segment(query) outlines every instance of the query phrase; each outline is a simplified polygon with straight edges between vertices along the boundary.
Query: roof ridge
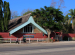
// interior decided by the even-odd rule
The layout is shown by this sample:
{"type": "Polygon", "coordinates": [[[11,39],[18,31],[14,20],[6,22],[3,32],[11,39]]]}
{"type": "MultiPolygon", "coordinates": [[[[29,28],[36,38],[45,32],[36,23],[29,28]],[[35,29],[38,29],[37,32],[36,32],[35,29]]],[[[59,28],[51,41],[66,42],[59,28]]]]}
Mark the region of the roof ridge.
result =
{"type": "Polygon", "coordinates": [[[20,17],[18,17],[14,19],[9,21],[9,28],[10,30],[18,26],[19,25],[20,25],[28,21],[29,18],[31,13],[28,14],[20,17]]]}
{"type": "MultiPolygon", "coordinates": [[[[25,16],[32,14],[30,13],[27,14],[23,16],[17,17],[17,18],[21,18],[25,16]]],[[[10,20],[10,21],[15,20],[13,19],[17,19],[15,18],[10,20]]]]}

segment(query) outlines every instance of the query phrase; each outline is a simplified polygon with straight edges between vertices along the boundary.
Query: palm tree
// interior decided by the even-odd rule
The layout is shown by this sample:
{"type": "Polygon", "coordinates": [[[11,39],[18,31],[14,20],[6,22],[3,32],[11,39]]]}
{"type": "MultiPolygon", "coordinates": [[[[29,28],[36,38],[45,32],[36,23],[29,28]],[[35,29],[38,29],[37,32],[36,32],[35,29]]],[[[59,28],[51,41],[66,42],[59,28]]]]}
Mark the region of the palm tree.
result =
{"type": "Polygon", "coordinates": [[[72,9],[69,10],[70,14],[69,12],[68,14],[70,17],[69,21],[71,22],[72,20],[72,28],[74,31],[75,34],[75,8],[74,10],[72,9]]]}

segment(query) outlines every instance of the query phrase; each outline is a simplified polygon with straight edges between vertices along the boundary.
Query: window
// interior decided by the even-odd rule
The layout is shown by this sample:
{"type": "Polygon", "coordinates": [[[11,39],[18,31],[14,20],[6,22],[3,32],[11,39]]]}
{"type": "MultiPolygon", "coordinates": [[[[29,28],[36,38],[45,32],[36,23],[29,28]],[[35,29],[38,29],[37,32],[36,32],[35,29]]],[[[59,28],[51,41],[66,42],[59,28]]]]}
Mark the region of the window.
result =
{"type": "Polygon", "coordinates": [[[24,27],[24,32],[27,33],[32,33],[32,25],[30,24],[24,27]]]}

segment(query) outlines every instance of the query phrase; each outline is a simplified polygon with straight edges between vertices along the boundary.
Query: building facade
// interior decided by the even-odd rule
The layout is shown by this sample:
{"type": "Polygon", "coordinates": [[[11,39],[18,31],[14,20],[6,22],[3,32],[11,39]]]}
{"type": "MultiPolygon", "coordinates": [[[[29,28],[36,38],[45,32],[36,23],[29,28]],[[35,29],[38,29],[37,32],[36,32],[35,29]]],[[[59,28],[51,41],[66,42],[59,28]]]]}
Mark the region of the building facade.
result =
{"type": "Polygon", "coordinates": [[[23,16],[10,20],[9,25],[9,29],[7,33],[8,34],[4,33],[5,34],[4,36],[1,32],[0,35],[2,35],[3,38],[23,38],[24,35],[29,35],[29,36],[33,35],[34,37],[32,38],[47,38],[47,33],[45,29],[44,29],[35,22],[32,16],[30,16],[31,13],[28,14],[23,16]],[[6,35],[6,36],[5,37],[5,35],[6,35]]]}

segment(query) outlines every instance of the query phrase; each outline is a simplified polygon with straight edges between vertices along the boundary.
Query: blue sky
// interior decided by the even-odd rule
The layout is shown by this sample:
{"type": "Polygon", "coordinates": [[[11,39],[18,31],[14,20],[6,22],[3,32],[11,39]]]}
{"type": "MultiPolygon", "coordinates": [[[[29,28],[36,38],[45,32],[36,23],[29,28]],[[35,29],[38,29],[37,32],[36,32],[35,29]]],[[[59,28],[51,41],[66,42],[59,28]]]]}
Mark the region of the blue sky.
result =
{"type": "MultiPolygon", "coordinates": [[[[10,10],[17,11],[19,16],[20,14],[21,16],[21,12],[25,9],[25,10],[30,9],[34,10],[37,9],[43,8],[44,6],[48,6],[49,7],[51,3],[51,0],[2,0],[5,1],[9,2],[10,6],[10,10]]],[[[67,8],[62,8],[62,10],[64,13],[64,15],[66,11],[66,13],[71,9],[75,9],[75,0],[64,0],[64,6],[67,8]]],[[[59,0],[55,0],[57,1],[59,0]]]]}

